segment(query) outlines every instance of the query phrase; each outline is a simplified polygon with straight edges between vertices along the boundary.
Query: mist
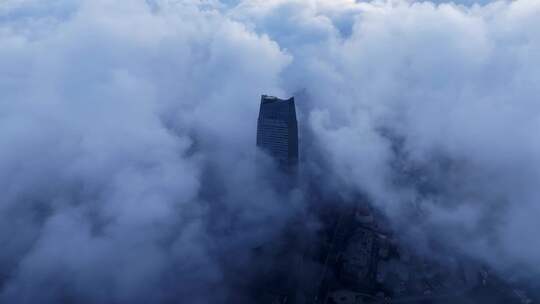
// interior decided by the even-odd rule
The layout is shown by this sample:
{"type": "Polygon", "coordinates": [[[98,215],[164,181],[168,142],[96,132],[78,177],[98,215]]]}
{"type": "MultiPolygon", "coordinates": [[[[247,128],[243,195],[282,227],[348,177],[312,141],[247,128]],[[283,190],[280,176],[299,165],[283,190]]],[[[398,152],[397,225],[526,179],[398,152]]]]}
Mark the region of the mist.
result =
{"type": "Polygon", "coordinates": [[[500,1],[316,0],[265,0],[209,1],[5,0],[0,5],[0,187],[3,191],[0,209],[0,303],[252,303],[246,285],[256,268],[267,261],[253,250],[278,240],[291,222],[302,223],[306,241],[314,237],[321,224],[310,210],[322,202],[313,199],[306,184],[313,184],[334,204],[350,203],[362,198],[385,215],[413,252],[438,255],[428,244],[435,239],[448,250],[480,261],[499,271],[537,279],[540,271],[540,247],[535,240],[539,225],[540,138],[535,130],[540,127],[540,2],[533,0],[500,1]],[[300,163],[303,181],[296,189],[284,192],[272,185],[279,175],[271,159],[255,148],[256,124],[260,95],[296,96],[300,131],[300,163]]]}

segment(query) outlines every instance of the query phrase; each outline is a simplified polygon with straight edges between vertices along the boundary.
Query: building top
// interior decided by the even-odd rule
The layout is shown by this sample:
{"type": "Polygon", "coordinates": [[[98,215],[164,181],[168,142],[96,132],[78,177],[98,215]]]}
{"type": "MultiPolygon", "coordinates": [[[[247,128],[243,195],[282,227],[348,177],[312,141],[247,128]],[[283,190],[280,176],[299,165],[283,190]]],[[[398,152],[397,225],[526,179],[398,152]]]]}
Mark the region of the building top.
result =
{"type": "Polygon", "coordinates": [[[259,115],[259,120],[264,119],[271,119],[276,120],[287,121],[296,124],[296,118],[295,101],[293,96],[288,99],[281,99],[274,96],[262,95],[261,98],[261,105],[259,115]]]}
{"type": "Polygon", "coordinates": [[[262,96],[261,100],[263,104],[277,102],[294,102],[294,97],[292,97],[288,99],[281,99],[274,96],[266,95],[262,95],[262,96]]]}
{"type": "Polygon", "coordinates": [[[274,96],[262,95],[257,128],[257,146],[261,148],[277,160],[280,165],[291,168],[295,167],[298,161],[298,131],[295,106],[294,97],[287,99],[280,99],[274,96]]]}

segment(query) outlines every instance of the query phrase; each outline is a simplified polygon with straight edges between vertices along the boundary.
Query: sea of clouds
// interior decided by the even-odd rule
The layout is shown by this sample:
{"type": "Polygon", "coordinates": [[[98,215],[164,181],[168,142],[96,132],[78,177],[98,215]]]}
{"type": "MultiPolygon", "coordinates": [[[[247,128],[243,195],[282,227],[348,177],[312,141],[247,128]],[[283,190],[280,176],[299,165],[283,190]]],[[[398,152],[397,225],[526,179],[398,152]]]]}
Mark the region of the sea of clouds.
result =
{"type": "MultiPolygon", "coordinates": [[[[431,238],[503,272],[514,269],[534,278],[540,273],[540,246],[537,240],[540,223],[540,0],[493,1],[331,0],[123,0],[1,0],[0,5],[0,295],[0,303],[250,303],[241,290],[252,265],[252,248],[273,240],[292,218],[317,223],[306,211],[312,203],[301,190],[282,193],[254,168],[256,120],[261,93],[286,97],[302,92],[304,98],[297,101],[301,130],[301,164],[305,173],[342,200],[360,194],[386,215],[417,251],[428,253],[431,238]]],[[[269,159],[262,161],[272,170],[269,159]]]]}

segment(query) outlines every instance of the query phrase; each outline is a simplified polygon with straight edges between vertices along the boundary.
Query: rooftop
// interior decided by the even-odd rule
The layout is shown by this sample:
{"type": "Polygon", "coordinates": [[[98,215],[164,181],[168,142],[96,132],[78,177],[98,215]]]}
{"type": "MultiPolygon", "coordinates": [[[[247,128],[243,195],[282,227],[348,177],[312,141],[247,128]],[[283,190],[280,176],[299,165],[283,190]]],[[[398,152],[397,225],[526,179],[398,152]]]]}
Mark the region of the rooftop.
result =
{"type": "Polygon", "coordinates": [[[289,99],[281,99],[277,97],[268,95],[262,95],[262,99],[261,97],[263,103],[281,102],[288,102],[294,100],[294,97],[290,97],[289,99]]]}

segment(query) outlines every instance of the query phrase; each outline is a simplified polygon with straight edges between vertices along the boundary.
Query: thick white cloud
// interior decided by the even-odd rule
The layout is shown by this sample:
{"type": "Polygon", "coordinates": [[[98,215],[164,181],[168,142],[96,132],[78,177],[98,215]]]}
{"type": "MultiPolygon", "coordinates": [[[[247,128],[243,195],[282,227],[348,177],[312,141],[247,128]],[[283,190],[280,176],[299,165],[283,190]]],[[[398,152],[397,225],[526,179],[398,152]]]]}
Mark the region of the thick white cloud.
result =
{"type": "MultiPolygon", "coordinates": [[[[435,214],[427,222],[443,229],[443,234],[449,234],[457,246],[463,246],[465,250],[484,247],[480,254],[506,263],[523,262],[538,272],[538,248],[524,241],[533,232],[531,217],[538,213],[535,181],[540,173],[537,168],[539,140],[534,130],[538,127],[540,112],[536,99],[540,77],[538,49],[540,37],[535,29],[540,25],[539,3],[535,1],[516,1],[512,3],[496,3],[489,7],[467,9],[450,5],[433,6],[429,3],[380,7],[378,11],[363,14],[355,25],[353,35],[339,47],[341,62],[340,70],[343,81],[336,82],[345,99],[337,110],[336,128],[325,128],[342,142],[341,133],[348,134],[345,138],[350,141],[356,133],[366,141],[366,124],[357,122],[368,120],[370,129],[377,134],[380,128],[387,129],[403,139],[404,166],[425,168],[424,179],[439,190],[436,194],[428,196],[418,193],[418,185],[395,186],[395,168],[388,173],[388,150],[373,158],[372,149],[364,149],[352,144],[337,150],[331,142],[324,144],[337,167],[336,171],[348,184],[352,180],[382,202],[397,200],[402,204],[403,193],[414,189],[414,198],[435,214]],[[344,170],[359,163],[368,163],[372,170],[344,170]],[[437,169],[438,161],[449,161],[449,167],[437,169]],[[472,211],[476,216],[465,216],[455,209],[472,211]],[[441,212],[453,219],[444,221],[436,215],[441,212]],[[475,238],[480,234],[493,234],[489,241],[483,237],[475,238]]],[[[315,127],[319,120],[314,116],[315,127]]]]}
{"type": "Polygon", "coordinates": [[[498,266],[524,263],[537,273],[538,249],[530,240],[538,228],[532,219],[538,215],[536,188],[539,140],[536,134],[540,113],[537,101],[540,77],[538,50],[540,46],[540,4],[536,1],[497,1],[469,6],[465,3],[400,1],[344,2],[313,1],[245,1],[232,11],[231,16],[248,24],[255,32],[267,34],[292,54],[293,60],[282,77],[290,93],[305,88],[312,98],[306,114],[315,137],[333,169],[330,180],[339,177],[345,191],[362,190],[399,222],[416,231],[423,231],[432,238],[443,239],[472,255],[495,261],[498,266]],[[421,206],[425,213],[417,228],[408,223],[412,219],[402,217],[407,201],[421,206]],[[394,151],[397,140],[400,144],[398,157],[394,151]]]}
{"type": "Polygon", "coordinates": [[[3,280],[0,302],[56,302],[82,298],[89,302],[164,302],[183,296],[195,303],[221,302],[233,293],[223,282],[222,262],[230,252],[246,259],[249,246],[256,245],[303,205],[297,196],[287,202],[255,179],[252,161],[259,94],[287,95],[306,89],[309,99],[299,105],[302,126],[314,141],[302,154],[321,155],[327,181],[341,195],[363,192],[401,228],[417,239],[435,238],[502,269],[517,262],[538,273],[540,246],[534,245],[539,213],[536,181],[540,178],[539,140],[540,108],[537,101],[540,88],[540,3],[534,0],[445,2],[316,0],[236,1],[20,1],[11,0],[0,2],[0,188],[4,190],[0,206],[0,242],[5,245],[0,257],[3,280]],[[402,211],[413,203],[421,207],[424,220],[412,222],[402,211]],[[220,240],[208,233],[208,223],[232,232],[220,240]],[[206,292],[210,285],[216,287],[215,294],[206,292]]]}
{"type": "Polygon", "coordinates": [[[207,213],[199,192],[209,187],[202,178],[204,165],[217,156],[233,171],[233,164],[246,161],[245,151],[253,150],[253,133],[259,93],[268,90],[278,93],[278,74],[290,59],[275,42],[247,31],[242,24],[229,20],[213,10],[203,10],[192,4],[160,4],[159,11],[154,11],[143,1],[114,2],[108,1],[79,1],[68,14],[56,14],[39,3],[8,2],[3,4],[5,21],[0,25],[1,99],[2,114],[0,140],[5,149],[0,152],[0,186],[4,191],[0,207],[2,220],[0,238],[7,248],[2,254],[2,271],[11,278],[3,285],[2,302],[60,302],[70,297],[87,299],[91,302],[130,301],[146,302],[166,301],[168,297],[191,297],[194,303],[207,302],[210,296],[203,290],[210,284],[221,280],[216,261],[205,257],[210,247],[204,233],[207,213]],[[162,276],[171,276],[171,280],[193,282],[183,288],[167,286],[162,276]],[[174,261],[183,261],[174,268],[174,261]]]}

